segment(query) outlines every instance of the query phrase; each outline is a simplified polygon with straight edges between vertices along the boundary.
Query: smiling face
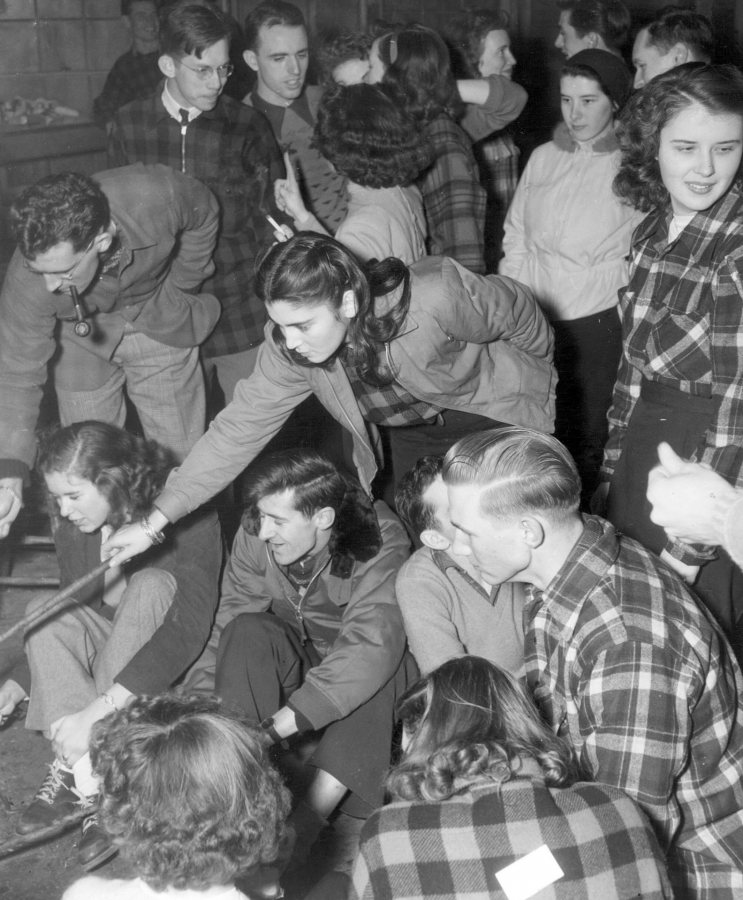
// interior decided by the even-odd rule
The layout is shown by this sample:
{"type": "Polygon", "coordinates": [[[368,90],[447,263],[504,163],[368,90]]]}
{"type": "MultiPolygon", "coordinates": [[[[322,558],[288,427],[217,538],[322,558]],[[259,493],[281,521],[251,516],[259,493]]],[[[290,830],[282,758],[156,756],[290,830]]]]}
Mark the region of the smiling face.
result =
{"type": "Polygon", "coordinates": [[[129,21],[135,48],[140,52],[148,52],[156,50],[159,28],[156,4],[151,0],[133,0],[127,17],[129,21]]]}
{"type": "Polygon", "coordinates": [[[289,489],[283,492],[267,495],[257,502],[260,518],[259,539],[267,543],[271,550],[274,558],[280,565],[287,566],[306,557],[315,556],[328,545],[331,531],[326,525],[323,510],[309,517],[294,508],[294,489],[289,489]]]}
{"type": "Polygon", "coordinates": [[[259,96],[268,103],[285,107],[299,97],[303,89],[309,61],[308,39],[305,28],[301,26],[274,25],[270,27],[262,26],[259,30],[256,50],[246,50],[244,56],[246,62],[257,74],[257,91],[259,96]]]}
{"type": "Polygon", "coordinates": [[[511,79],[516,61],[510,49],[511,45],[508,33],[502,29],[488,32],[483,43],[483,49],[478,65],[479,72],[482,78],[494,75],[499,75],[511,79]]]}
{"type": "Polygon", "coordinates": [[[268,316],[279,327],[288,349],[294,351],[305,358],[308,362],[319,364],[328,360],[340,347],[346,339],[350,318],[342,310],[336,310],[328,303],[321,303],[314,305],[297,303],[284,300],[278,300],[267,304],[268,316]]]}
{"type": "Polygon", "coordinates": [[[455,554],[469,558],[478,575],[492,586],[511,581],[532,581],[529,568],[532,556],[530,547],[525,541],[518,517],[510,516],[497,519],[482,512],[480,506],[482,487],[470,485],[447,485],[451,523],[455,529],[455,538],[452,548],[455,554]]]}
{"type": "Polygon", "coordinates": [[[108,500],[91,481],[70,473],[52,472],[44,475],[47,490],[57,503],[60,516],[68,520],[84,533],[95,533],[108,521],[111,510],[108,500]]]}
{"type": "Polygon", "coordinates": [[[208,111],[214,109],[229,76],[220,74],[218,69],[229,64],[229,45],[227,39],[222,39],[204,50],[200,57],[192,54],[181,57],[172,57],[168,55],[161,56],[161,67],[168,78],[167,83],[168,90],[177,103],[184,108],[193,107],[202,111],[208,111]],[[206,78],[201,76],[200,72],[207,72],[206,78]]]}
{"type": "Polygon", "coordinates": [[[563,118],[573,138],[581,142],[592,140],[605,130],[613,120],[614,112],[611,100],[601,89],[597,82],[587,77],[566,75],[561,78],[561,107],[563,118]]]}
{"type": "Polygon", "coordinates": [[[660,132],[658,159],[662,181],[669,193],[674,214],[684,216],[708,209],[726,193],[737,176],[743,150],[743,117],[736,114],[713,114],[696,101],[675,115],[660,132]]]}

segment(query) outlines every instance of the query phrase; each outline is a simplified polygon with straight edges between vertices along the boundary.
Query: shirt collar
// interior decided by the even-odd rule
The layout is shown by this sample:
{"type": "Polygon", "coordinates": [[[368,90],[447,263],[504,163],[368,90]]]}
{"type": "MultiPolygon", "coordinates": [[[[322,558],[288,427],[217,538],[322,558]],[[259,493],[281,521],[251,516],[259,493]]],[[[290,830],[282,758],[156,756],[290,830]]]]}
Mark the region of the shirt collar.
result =
{"type": "Polygon", "coordinates": [[[168,88],[167,78],[164,83],[163,91],[161,97],[163,105],[170,116],[176,120],[181,125],[181,117],[180,113],[181,109],[187,109],[188,113],[188,121],[189,123],[201,115],[202,111],[193,106],[189,107],[182,107],[174,98],[168,88]]]}

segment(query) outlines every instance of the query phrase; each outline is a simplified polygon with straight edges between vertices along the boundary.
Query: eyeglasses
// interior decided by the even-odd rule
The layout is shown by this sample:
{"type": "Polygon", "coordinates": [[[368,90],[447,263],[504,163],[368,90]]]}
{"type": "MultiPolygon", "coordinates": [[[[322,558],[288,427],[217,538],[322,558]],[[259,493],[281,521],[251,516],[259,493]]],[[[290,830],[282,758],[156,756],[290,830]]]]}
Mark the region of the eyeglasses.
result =
{"type": "Polygon", "coordinates": [[[205,66],[194,67],[187,64],[180,59],[179,64],[195,73],[201,81],[208,81],[215,72],[220,80],[225,80],[230,77],[234,70],[234,65],[231,63],[226,63],[217,67],[205,66]]]}
{"type": "Polygon", "coordinates": [[[65,282],[71,283],[78,270],[95,244],[95,237],[84,250],[78,260],[70,269],[65,272],[55,272],[49,273],[41,272],[33,267],[30,263],[28,259],[24,258],[23,263],[24,267],[35,274],[40,275],[53,275],[65,282]]]}

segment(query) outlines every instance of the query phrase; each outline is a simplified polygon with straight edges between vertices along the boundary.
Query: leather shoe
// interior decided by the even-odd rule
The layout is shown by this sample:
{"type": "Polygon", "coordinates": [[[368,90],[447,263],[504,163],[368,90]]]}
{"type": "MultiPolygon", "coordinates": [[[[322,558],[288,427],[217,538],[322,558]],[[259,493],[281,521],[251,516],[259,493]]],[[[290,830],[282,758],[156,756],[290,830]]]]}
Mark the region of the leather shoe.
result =
{"type": "Polygon", "coordinates": [[[73,772],[64,767],[60,761],[55,759],[49,767],[49,771],[39,790],[20,816],[16,826],[17,833],[24,835],[57,825],[80,809],[81,795],[76,791],[73,772]]]}
{"type": "Polygon", "coordinates": [[[80,865],[88,872],[102,864],[118,852],[116,847],[112,842],[109,836],[100,825],[97,811],[83,819],[81,837],[78,844],[77,858],[80,865]]]}

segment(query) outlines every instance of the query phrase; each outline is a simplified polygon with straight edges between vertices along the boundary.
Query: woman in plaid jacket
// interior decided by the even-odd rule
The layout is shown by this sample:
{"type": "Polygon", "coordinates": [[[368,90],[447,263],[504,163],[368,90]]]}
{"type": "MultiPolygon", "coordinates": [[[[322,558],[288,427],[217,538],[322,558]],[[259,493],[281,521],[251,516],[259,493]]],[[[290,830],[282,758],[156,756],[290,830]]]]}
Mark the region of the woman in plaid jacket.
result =
{"type": "Polygon", "coordinates": [[[649,215],[636,229],[632,242],[629,284],[619,297],[624,347],[608,418],[609,430],[596,509],[600,513],[603,499],[608,494],[607,516],[616,527],[657,553],[691,583],[735,643],[743,609],[743,576],[723,550],[668,538],[662,528],[652,523],[646,494],[648,474],[657,461],[657,445],[665,440],[678,454],[706,464],[736,486],[743,486],[743,353],[740,340],[743,312],[743,194],[741,190],[741,161],[743,157],[743,75],[736,67],[687,64],[657,77],[633,96],[622,113],[619,132],[622,160],[614,186],[618,194],[649,215]]]}
{"type": "Polygon", "coordinates": [[[450,660],[412,687],[400,700],[399,712],[403,722],[403,757],[386,782],[394,801],[371,815],[362,829],[360,852],[353,874],[352,900],[488,897],[497,900],[513,896],[509,886],[517,884],[525,898],[527,884],[540,896],[569,900],[589,896],[610,900],[621,898],[668,898],[672,896],[661,851],[648,823],[634,801],[617,788],[589,783],[573,750],[543,724],[530,700],[511,676],[483,658],[469,656],[450,660]]]}

